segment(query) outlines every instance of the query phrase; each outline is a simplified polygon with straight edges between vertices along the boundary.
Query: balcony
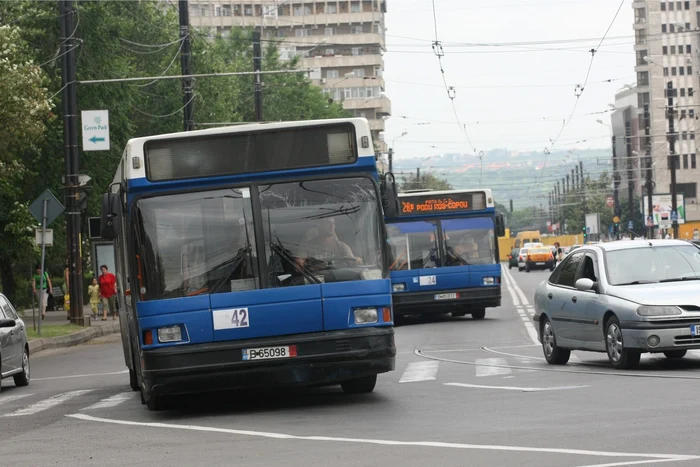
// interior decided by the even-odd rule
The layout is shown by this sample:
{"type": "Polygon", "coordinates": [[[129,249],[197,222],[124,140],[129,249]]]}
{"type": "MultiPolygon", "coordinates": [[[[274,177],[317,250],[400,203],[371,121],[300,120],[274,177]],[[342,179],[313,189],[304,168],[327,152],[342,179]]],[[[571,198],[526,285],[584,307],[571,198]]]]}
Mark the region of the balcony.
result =
{"type": "Polygon", "coordinates": [[[373,87],[378,86],[384,89],[384,80],[380,77],[376,78],[372,77],[358,77],[346,78],[343,77],[339,78],[334,78],[330,79],[326,78],[319,80],[313,80],[313,84],[327,88],[358,87],[373,87]]]}
{"type": "Polygon", "coordinates": [[[385,121],[382,119],[370,119],[372,120],[368,120],[370,125],[370,128],[372,132],[383,132],[385,129],[385,121]]]}
{"type": "Polygon", "coordinates": [[[291,36],[279,39],[291,42],[299,48],[306,47],[302,44],[307,44],[310,46],[317,46],[323,43],[322,47],[332,48],[334,45],[351,46],[378,45],[385,51],[385,41],[383,36],[377,33],[345,34],[325,35],[323,29],[312,30],[312,35],[306,36],[291,36]],[[322,43],[325,39],[328,42],[322,43]]]}
{"type": "Polygon", "coordinates": [[[387,116],[391,115],[391,100],[385,96],[380,97],[365,99],[346,99],[343,103],[344,108],[348,110],[354,110],[375,109],[377,117],[387,116]]]}
{"type": "Polygon", "coordinates": [[[314,57],[304,57],[301,62],[303,68],[324,68],[335,67],[333,68],[348,67],[377,66],[384,68],[383,57],[380,55],[373,54],[371,55],[359,55],[355,56],[349,55],[318,56],[314,57]]]}

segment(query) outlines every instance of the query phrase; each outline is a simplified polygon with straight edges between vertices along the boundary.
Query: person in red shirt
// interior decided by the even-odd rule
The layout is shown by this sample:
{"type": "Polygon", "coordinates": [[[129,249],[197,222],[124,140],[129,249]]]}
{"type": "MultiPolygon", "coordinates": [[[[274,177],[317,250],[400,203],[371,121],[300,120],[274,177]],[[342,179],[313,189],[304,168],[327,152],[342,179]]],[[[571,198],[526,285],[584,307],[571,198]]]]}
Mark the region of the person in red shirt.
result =
{"type": "Polygon", "coordinates": [[[107,320],[108,310],[111,311],[114,321],[116,318],[116,279],[115,275],[109,272],[107,265],[103,265],[100,267],[101,273],[98,280],[103,304],[103,321],[107,320]]]}

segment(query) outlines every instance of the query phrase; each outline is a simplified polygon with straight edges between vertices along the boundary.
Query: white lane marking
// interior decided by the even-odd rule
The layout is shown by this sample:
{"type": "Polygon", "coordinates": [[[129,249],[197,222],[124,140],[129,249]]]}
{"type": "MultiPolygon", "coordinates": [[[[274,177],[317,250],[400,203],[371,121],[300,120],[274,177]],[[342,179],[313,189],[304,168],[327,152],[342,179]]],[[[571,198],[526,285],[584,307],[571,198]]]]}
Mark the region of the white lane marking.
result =
{"type": "Polygon", "coordinates": [[[599,464],[591,464],[579,467],[613,467],[620,466],[637,465],[657,463],[668,462],[678,462],[683,460],[670,458],[671,459],[654,459],[639,461],[628,461],[611,463],[599,464]]]}
{"type": "Polygon", "coordinates": [[[508,362],[502,358],[487,358],[483,359],[476,359],[476,362],[481,365],[475,367],[476,373],[476,377],[484,377],[491,376],[508,374],[512,373],[512,370],[508,368],[503,368],[502,365],[507,365],[508,362]],[[500,365],[498,366],[484,366],[486,365],[500,365]]]}
{"type": "Polygon", "coordinates": [[[488,389],[501,390],[525,392],[535,392],[552,391],[576,389],[591,387],[587,385],[565,386],[554,387],[530,388],[524,387],[502,386],[479,385],[462,383],[444,383],[444,385],[449,386],[461,387],[479,389],[488,389]]]}
{"type": "Polygon", "coordinates": [[[439,367],[439,362],[433,361],[424,361],[422,362],[413,362],[408,365],[399,382],[401,383],[425,381],[430,380],[435,380],[439,367]]]}
{"type": "MultiPolygon", "coordinates": [[[[517,285],[511,275],[504,269],[504,274],[506,286],[507,289],[510,293],[513,299],[519,314],[523,317],[524,314],[525,318],[527,316],[518,305],[514,290],[519,290],[517,285]]],[[[537,337],[537,331],[530,319],[524,319],[523,323],[529,336],[531,341],[535,344],[539,345],[539,341],[537,337]]],[[[520,293],[522,296],[523,303],[528,303],[521,291],[520,293]]]]}
{"type": "Polygon", "coordinates": [[[509,280],[509,276],[504,270],[502,274],[502,275],[505,280],[506,288],[511,296],[511,298],[513,302],[516,309],[522,309],[522,307],[513,288],[510,285],[509,280]]]}
{"type": "Polygon", "coordinates": [[[100,373],[92,374],[86,374],[72,375],[51,377],[37,378],[32,378],[32,381],[55,380],[60,379],[67,379],[89,377],[102,376],[119,375],[128,373],[128,370],[124,370],[117,372],[100,373]]]}
{"type": "Polygon", "coordinates": [[[627,458],[640,458],[681,461],[700,459],[698,455],[666,454],[611,452],[576,449],[532,447],[496,445],[483,445],[426,441],[404,441],[373,439],[335,437],[323,436],[303,436],[280,433],[264,432],[192,425],[187,425],[153,422],[141,422],[94,417],[86,414],[69,414],[65,416],[85,421],[95,422],[119,425],[207,432],[235,435],[276,439],[335,442],[392,446],[414,446],[455,449],[493,451],[528,452],[575,455],[600,457],[627,458]]]}
{"type": "MultiPolygon", "coordinates": [[[[484,352],[483,346],[479,348],[461,349],[439,349],[435,350],[421,349],[425,352],[436,353],[444,353],[467,352],[484,352]]],[[[539,344],[521,344],[509,346],[504,346],[490,347],[490,349],[509,349],[513,348],[534,347],[538,347],[541,345],[539,344]]],[[[405,352],[399,352],[406,354],[406,353],[415,354],[415,351],[405,352]]]]}
{"type": "Polygon", "coordinates": [[[20,394],[18,395],[2,396],[2,398],[0,398],[0,405],[1,405],[27,397],[34,395],[32,394],[20,394]]]}
{"type": "Polygon", "coordinates": [[[90,406],[81,410],[90,410],[114,407],[128,400],[135,398],[136,393],[132,392],[127,392],[123,393],[120,393],[102,400],[90,406]]]}
{"type": "Polygon", "coordinates": [[[28,406],[11,413],[3,415],[7,417],[24,416],[36,414],[36,413],[47,410],[64,403],[74,398],[91,392],[93,390],[77,390],[60,394],[28,406]]]}
{"type": "Polygon", "coordinates": [[[527,306],[531,306],[521,288],[517,285],[517,281],[514,278],[511,273],[506,270],[504,270],[504,271],[506,275],[510,280],[515,291],[518,295],[523,305],[527,306]]]}

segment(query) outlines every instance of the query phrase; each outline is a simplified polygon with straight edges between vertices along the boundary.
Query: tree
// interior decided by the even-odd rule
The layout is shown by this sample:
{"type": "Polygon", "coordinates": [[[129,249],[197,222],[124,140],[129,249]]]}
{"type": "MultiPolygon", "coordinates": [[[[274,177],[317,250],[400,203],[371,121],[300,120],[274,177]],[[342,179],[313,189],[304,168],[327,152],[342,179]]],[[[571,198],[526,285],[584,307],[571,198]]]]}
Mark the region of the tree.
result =
{"type": "Polygon", "coordinates": [[[399,190],[404,191],[422,189],[435,190],[433,191],[450,190],[454,188],[444,179],[435,176],[435,175],[428,173],[422,174],[420,179],[412,178],[408,180],[404,180],[400,185],[399,190]]]}
{"type": "Polygon", "coordinates": [[[28,171],[19,155],[22,151],[34,149],[34,142],[41,138],[46,129],[45,125],[51,108],[51,102],[48,96],[46,77],[39,66],[32,61],[27,44],[22,38],[21,31],[18,27],[4,25],[0,27],[0,126],[3,130],[3,138],[0,138],[0,207],[0,246],[0,272],[3,290],[10,299],[14,300],[16,283],[12,266],[14,261],[32,247],[27,232],[31,229],[32,219],[27,208],[27,204],[19,201],[22,197],[22,186],[26,183],[28,171]]]}

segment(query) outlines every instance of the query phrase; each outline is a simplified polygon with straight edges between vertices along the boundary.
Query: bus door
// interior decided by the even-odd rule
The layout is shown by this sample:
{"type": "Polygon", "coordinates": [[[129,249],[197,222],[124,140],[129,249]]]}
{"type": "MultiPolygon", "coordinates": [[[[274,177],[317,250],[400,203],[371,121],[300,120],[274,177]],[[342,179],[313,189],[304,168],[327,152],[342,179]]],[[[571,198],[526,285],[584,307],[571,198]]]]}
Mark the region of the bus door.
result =
{"type": "Polygon", "coordinates": [[[445,250],[444,267],[447,276],[442,280],[452,287],[457,288],[486,286],[499,284],[501,271],[498,259],[497,242],[493,217],[479,217],[451,219],[441,221],[445,250]]]}

